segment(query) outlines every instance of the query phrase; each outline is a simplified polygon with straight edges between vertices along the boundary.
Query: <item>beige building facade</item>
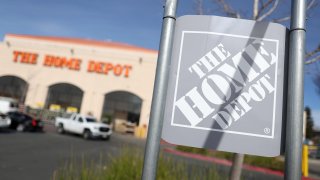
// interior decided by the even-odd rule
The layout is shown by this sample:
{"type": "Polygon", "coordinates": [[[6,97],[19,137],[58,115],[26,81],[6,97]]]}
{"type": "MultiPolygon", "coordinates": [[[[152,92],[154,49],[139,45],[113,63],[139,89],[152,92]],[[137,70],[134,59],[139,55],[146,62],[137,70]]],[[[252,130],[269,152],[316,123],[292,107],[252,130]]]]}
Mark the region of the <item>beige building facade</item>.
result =
{"type": "Polygon", "coordinates": [[[10,92],[19,99],[27,106],[34,108],[49,108],[67,111],[77,111],[83,114],[89,113],[98,118],[102,117],[104,113],[111,112],[108,107],[114,108],[111,116],[118,116],[121,118],[128,118],[128,113],[138,114],[139,122],[139,126],[144,126],[148,125],[156,67],[157,51],[119,43],[69,38],[38,36],[8,34],[0,44],[0,83],[4,80],[0,89],[0,96],[11,96],[10,92]],[[23,88],[15,87],[15,78],[27,84],[23,88]],[[113,104],[106,104],[108,99],[112,100],[113,104]],[[71,92],[79,92],[77,97],[71,92]],[[11,86],[14,90],[5,88],[11,86]],[[61,101],[54,101],[60,97],[61,101]],[[123,98],[130,97],[128,101],[123,98]],[[12,78],[9,81],[7,77],[12,78]]]}

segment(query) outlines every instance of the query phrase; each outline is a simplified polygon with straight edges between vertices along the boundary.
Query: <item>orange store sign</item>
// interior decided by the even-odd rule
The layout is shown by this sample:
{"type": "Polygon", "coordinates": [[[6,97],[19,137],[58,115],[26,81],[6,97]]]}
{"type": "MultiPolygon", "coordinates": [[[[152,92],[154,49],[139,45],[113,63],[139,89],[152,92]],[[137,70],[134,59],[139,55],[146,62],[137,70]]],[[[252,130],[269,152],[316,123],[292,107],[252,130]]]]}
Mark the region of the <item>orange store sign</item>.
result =
{"type": "Polygon", "coordinates": [[[81,60],[77,58],[70,58],[55,56],[49,55],[45,55],[43,63],[44,66],[60,68],[67,68],[71,70],[75,70],[79,71],[80,70],[81,60]]]}
{"type": "Polygon", "coordinates": [[[117,76],[124,75],[125,77],[129,77],[129,73],[132,68],[131,65],[125,65],[115,64],[103,62],[89,61],[88,66],[88,72],[94,72],[102,74],[107,74],[112,73],[117,76]]]}
{"type": "MultiPolygon", "coordinates": [[[[107,74],[112,74],[116,76],[120,76],[129,77],[132,67],[131,65],[123,64],[116,64],[108,62],[104,62],[92,60],[90,60],[87,65],[87,72],[94,73],[102,74],[109,75],[107,74]]],[[[78,58],[70,58],[59,56],[49,55],[45,55],[43,59],[42,65],[46,67],[58,68],[62,69],[66,69],[78,71],[82,68],[81,67],[82,60],[78,58]]],[[[13,61],[17,63],[31,64],[35,65],[38,63],[38,59],[39,55],[36,53],[25,52],[19,51],[13,51],[13,61]]]]}
{"type": "Polygon", "coordinates": [[[13,61],[16,62],[24,63],[29,64],[37,64],[37,62],[38,54],[34,53],[22,52],[18,51],[14,51],[13,53],[14,57],[13,61]]]}

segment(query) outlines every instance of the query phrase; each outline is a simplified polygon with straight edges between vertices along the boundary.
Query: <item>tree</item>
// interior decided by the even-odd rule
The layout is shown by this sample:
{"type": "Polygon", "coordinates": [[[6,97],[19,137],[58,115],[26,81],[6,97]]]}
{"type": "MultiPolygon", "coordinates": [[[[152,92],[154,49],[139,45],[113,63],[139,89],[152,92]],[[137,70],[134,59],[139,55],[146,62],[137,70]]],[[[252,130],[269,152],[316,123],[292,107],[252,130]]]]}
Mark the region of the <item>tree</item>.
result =
{"type": "Polygon", "coordinates": [[[306,122],[307,120],[306,125],[306,139],[312,139],[314,136],[313,132],[313,128],[314,124],[311,112],[311,110],[308,106],[305,108],[306,114],[306,122]]]}
{"type": "MultiPolygon", "coordinates": [[[[252,0],[252,10],[249,14],[246,8],[245,12],[243,9],[236,9],[232,7],[230,1],[224,0],[211,0],[210,2],[205,0],[194,0],[196,14],[200,15],[211,14],[213,12],[216,14],[221,14],[225,16],[236,18],[241,18],[250,19],[258,21],[269,21],[279,23],[287,23],[290,19],[290,15],[288,11],[287,14],[279,13],[279,7],[281,3],[285,3],[285,0],[252,0]],[[217,9],[213,11],[204,8],[205,6],[210,5],[211,2],[213,7],[217,9]]],[[[318,45],[308,52],[306,52],[306,56],[305,63],[307,65],[312,64],[320,60],[320,42],[318,45]]],[[[318,0],[307,0],[307,17],[310,17],[313,9],[318,6],[318,0]]]]}

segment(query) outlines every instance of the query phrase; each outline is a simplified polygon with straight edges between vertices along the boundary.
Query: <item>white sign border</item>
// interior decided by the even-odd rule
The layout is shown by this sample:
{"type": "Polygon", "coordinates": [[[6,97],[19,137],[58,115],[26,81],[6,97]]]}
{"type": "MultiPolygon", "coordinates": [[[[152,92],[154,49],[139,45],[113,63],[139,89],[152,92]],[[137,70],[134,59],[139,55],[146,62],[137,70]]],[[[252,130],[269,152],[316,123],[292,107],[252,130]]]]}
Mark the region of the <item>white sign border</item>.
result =
{"type": "Polygon", "coordinates": [[[201,127],[195,127],[187,125],[178,124],[173,122],[175,111],[175,105],[173,105],[172,111],[171,122],[171,126],[175,126],[187,128],[204,130],[222,132],[234,134],[237,134],[249,136],[260,137],[273,139],[274,137],[275,119],[276,101],[277,85],[277,81],[278,75],[277,77],[278,66],[279,40],[263,38],[245,36],[241,35],[228,34],[224,33],[211,32],[203,31],[182,31],[182,35],[181,40],[178,65],[176,82],[175,89],[174,98],[173,102],[177,101],[176,100],[178,86],[180,71],[180,67],[181,59],[183,48],[184,35],[188,33],[191,34],[210,34],[226,36],[241,38],[253,39],[257,40],[268,41],[272,41],[276,43],[276,60],[277,58],[275,73],[275,86],[274,97],[273,110],[272,131],[272,135],[264,135],[251,133],[241,132],[226,130],[209,128],[201,127]]]}

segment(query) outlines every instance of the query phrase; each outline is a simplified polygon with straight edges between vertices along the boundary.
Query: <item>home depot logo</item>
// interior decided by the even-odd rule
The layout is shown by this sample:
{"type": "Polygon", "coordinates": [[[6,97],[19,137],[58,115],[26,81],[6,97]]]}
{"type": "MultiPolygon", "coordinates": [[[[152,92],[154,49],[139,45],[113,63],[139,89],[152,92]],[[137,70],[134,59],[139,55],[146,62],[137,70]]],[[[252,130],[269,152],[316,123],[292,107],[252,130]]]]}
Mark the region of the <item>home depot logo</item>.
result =
{"type": "MultiPolygon", "coordinates": [[[[199,83],[191,87],[183,93],[178,95],[176,90],[174,100],[174,111],[179,111],[189,123],[178,123],[174,122],[174,112],[172,115],[172,124],[193,127],[201,127],[201,123],[205,121],[213,122],[218,125],[218,129],[227,130],[235,124],[246,118],[246,115],[263,103],[269,96],[275,97],[276,86],[276,78],[277,52],[276,54],[277,47],[269,48],[277,44],[263,39],[255,38],[247,43],[245,47],[233,53],[228,50],[227,46],[222,42],[218,44],[197,59],[193,61],[194,63],[178,71],[178,76],[184,76],[188,74],[198,79],[199,83]]],[[[271,131],[268,127],[265,131],[266,135],[271,131]]],[[[176,86],[179,87],[178,80],[176,86]]]]}

